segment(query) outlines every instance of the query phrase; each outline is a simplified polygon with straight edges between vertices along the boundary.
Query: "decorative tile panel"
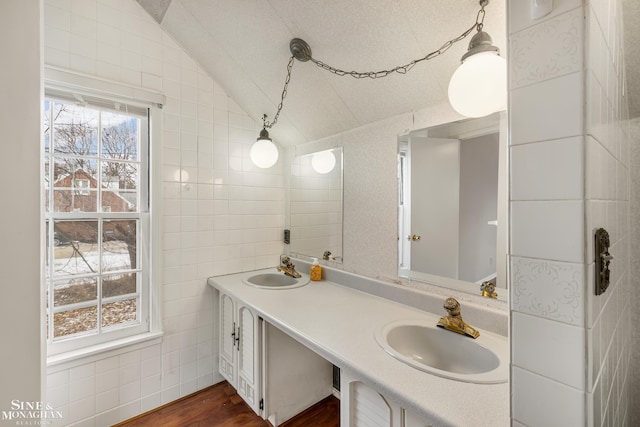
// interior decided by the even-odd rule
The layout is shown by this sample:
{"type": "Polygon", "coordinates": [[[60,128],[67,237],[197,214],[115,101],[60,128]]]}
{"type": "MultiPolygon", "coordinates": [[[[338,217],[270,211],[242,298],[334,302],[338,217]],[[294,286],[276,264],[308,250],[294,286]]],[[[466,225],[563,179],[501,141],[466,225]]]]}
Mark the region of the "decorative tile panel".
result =
{"type": "Polygon", "coordinates": [[[511,88],[513,89],[579,71],[583,66],[583,8],[577,9],[535,26],[531,27],[513,35],[510,40],[510,68],[511,88]]]}
{"type": "Polygon", "coordinates": [[[578,326],[584,325],[584,311],[583,295],[584,265],[514,257],[512,261],[511,302],[513,310],[563,322],[578,326]]]}

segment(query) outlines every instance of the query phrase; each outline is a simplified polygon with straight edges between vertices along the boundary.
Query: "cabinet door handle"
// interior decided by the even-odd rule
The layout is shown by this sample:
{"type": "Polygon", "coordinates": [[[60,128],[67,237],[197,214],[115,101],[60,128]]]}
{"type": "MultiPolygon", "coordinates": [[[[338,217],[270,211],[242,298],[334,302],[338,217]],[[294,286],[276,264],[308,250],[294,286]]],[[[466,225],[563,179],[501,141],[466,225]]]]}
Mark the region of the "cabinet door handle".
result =
{"type": "Polygon", "coordinates": [[[239,345],[241,330],[239,326],[238,325],[237,334],[235,336],[236,347],[238,351],[240,350],[239,345]]]}
{"type": "Polygon", "coordinates": [[[236,342],[236,326],[235,322],[233,322],[232,332],[231,334],[232,340],[232,344],[235,348],[236,342]]]}

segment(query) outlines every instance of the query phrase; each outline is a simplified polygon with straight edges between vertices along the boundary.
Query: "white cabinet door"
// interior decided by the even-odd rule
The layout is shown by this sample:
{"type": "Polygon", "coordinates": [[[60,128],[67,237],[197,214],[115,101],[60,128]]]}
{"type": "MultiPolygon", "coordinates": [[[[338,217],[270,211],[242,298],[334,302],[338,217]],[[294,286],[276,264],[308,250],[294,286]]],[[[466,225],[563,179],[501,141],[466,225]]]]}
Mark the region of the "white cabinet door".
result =
{"type": "Polygon", "coordinates": [[[260,401],[261,397],[260,388],[260,334],[259,317],[253,313],[250,309],[237,301],[228,294],[220,294],[220,353],[219,370],[222,376],[237,390],[239,394],[257,414],[260,414],[260,401]]]}
{"type": "Polygon", "coordinates": [[[431,422],[419,417],[413,413],[402,408],[397,404],[388,400],[376,390],[349,372],[341,369],[341,426],[346,427],[431,427],[431,422]]]}
{"type": "Polygon", "coordinates": [[[375,390],[343,370],[341,372],[341,426],[348,427],[402,427],[402,409],[397,405],[390,402],[375,390]]]}
{"type": "Polygon", "coordinates": [[[236,343],[237,329],[235,311],[236,313],[235,302],[229,295],[221,294],[219,299],[220,311],[220,347],[219,370],[221,374],[233,387],[237,387],[237,372],[235,368],[238,356],[236,348],[236,343]]]}
{"type": "Polygon", "coordinates": [[[260,365],[260,331],[259,318],[247,307],[239,304],[237,321],[238,327],[237,333],[238,343],[237,341],[238,357],[237,370],[238,384],[237,388],[238,392],[249,405],[256,413],[260,414],[259,399],[260,395],[259,391],[260,365]]]}

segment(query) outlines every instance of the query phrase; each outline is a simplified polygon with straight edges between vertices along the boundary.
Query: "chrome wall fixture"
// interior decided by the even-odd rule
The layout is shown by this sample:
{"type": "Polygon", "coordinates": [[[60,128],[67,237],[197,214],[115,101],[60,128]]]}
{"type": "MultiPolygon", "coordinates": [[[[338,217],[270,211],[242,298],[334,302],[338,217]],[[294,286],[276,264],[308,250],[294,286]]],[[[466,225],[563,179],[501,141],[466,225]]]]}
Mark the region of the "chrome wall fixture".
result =
{"type": "Polygon", "coordinates": [[[460,66],[453,75],[449,85],[448,94],[451,105],[460,114],[470,117],[481,117],[506,108],[506,62],[499,54],[499,49],[492,44],[492,39],[483,29],[485,9],[490,0],[479,0],[480,9],[477,14],[475,23],[460,35],[443,43],[440,48],[408,63],[387,70],[371,71],[346,71],[327,64],[313,57],[311,48],[308,43],[297,37],[290,41],[289,47],[292,55],[288,61],[286,78],[276,113],[272,121],[267,121],[267,115],[263,115],[263,128],[258,139],[251,150],[251,159],[257,167],[268,168],[277,162],[278,155],[277,148],[270,138],[267,130],[276,124],[283,107],[291,77],[294,59],[303,62],[311,61],[320,68],[339,76],[350,76],[358,79],[365,78],[378,79],[394,73],[405,74],[417,64],[440,56],[456,43],[466,38],[474,29],[478,32],[471,39],[468,50],[462,57],[460,66]]]}

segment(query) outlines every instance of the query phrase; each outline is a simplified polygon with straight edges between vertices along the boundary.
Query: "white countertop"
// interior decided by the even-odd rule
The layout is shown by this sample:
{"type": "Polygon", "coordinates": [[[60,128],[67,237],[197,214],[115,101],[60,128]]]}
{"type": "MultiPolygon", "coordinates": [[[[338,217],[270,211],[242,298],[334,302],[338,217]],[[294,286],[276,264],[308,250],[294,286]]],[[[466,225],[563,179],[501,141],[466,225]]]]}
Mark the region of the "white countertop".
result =
{"type": "MultiPolygon", "coordinates": [[[[509,383],[495,384],[473,384],[443,378],[417,370],[393,358],[378,345],[374,337],[374,332],[390,322],[405,319],[432,319],[434,324],[438,322],[439,316],[327,281],[312,282],[302,287],[283,290],[261,289],[243,284],[242,279],[257,274],[254,271],[210,278],[207,282],[217,289],[232,295],[250,307],[261,317],[337,366],[350,371],[388,399],[397,403],[403,408],[429,420],[433,426],[450,426],[497,427],[509,425],[509,383]]],[[[259,272],[276,272],[273,268],[259,272]]],[[[464,317],[464,305],[461,312],[464,317]]]]}

